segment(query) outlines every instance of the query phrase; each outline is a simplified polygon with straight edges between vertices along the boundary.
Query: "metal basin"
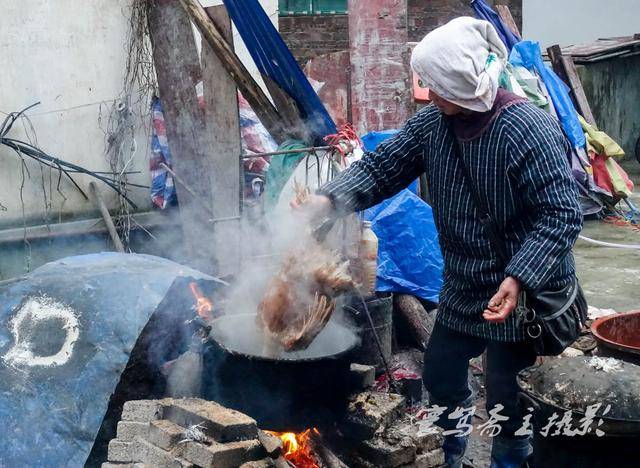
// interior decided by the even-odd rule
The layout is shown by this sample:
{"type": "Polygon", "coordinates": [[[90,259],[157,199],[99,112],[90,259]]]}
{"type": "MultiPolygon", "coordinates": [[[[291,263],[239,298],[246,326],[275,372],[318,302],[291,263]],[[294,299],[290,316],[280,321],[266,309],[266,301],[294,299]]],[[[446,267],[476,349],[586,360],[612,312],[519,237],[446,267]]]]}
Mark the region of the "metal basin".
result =
{"type": "Polygon", "coordinates": [[[358,343],[356,333],[332,320],[305,351],[285,353],[277,357],[265,356],[262,352],[262,334],[256,327],[254,314],[239,314],[222,317],[213,323],[211,334],[213,348],[207,361],[208,378],[204,383],[205,397],[250,415],[257,420],[260,426],[267,429],[296,431],[315,426],[320,427],[330,424],[344,410],[350,388],[349,382],[350,352],[358,343]]]}

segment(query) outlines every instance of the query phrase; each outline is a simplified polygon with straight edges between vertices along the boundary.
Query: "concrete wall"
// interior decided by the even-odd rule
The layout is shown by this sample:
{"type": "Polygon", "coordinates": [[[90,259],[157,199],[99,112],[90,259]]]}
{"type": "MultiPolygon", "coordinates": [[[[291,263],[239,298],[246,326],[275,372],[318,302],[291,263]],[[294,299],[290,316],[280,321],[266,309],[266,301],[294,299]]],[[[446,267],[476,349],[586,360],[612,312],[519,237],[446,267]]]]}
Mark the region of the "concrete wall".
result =
{"type": "MultiPolygon", "coordinates": [[[[127,29],[123,13],[129,4],[127,0],[58,1],[44,0],[2,0],[3,11],[0,17],[0,53],[4,64],[0,79],[0,112],[16,111],[40,100],[42,104],[29,112],[37,137],[37,143],[44,150],[61,158],[98,171],[109,170],[104,155],[104,136],[98,121],[101,104],[112,102],[120,94],[125,61],[124,44],[127,29]]],[[[60,184],[66,200],[56,192],[57,173],[41,172],[38,163],[27,161],[23,191],[24,213],[28,223],[40,224],[44,221],[46,204],[50,204],[52,222],[60,217],[81,216],[94,208],[64,178],[60,184]],[[42,184],[42,179],[48,195],[45,202],[42,184]],[[50,182],[54,188],[50,193],[50,182]]],[[[8,209],[0,214],[0,225],[9,225],[23,222],[20,192],[23,170],[20,160],[7,147],[0,147],[0,202],[8,209]]],[[[136,135],[138,150],[131,169],[146,172],[133,178],[140,183],[147,183],[147,138],[145,128],[140,128],[136,135]]],[[[132,194],[142,207],[146,205],[147,194],[145,190],[137,190],[132,194]]],[[[18,138],[27,138],[19,121],[10,134],[18,138]]],[[[85,189],[90,178],[76,177],[85,189]]],[[[112,195],[105,189],[105,195],[112,195]]]]}
{"type": "MultiPolygon", "coordinates": [[[[4,63],[0,75],[0,111],[5,113],[21,109],[37,101],[43,104],[28,112],[36,132],[38,146],[51,154],[96,171],[105,171],[109,169],[104,154],[104,135],[99,122],[101,106],[103,110],[121,94],[124,68],[128,10],[131,0],[3,0],[0,18],[0,55],[4,63]]],[[[38,163],[26,161],[24,170],[21,161],[7,147],[0,147],[0,210],[0,227],[23,225],[23,212],[20,193],[24,171],[24,184],[22,194],[26,223],[34,225],[87,216],[95,211],[92,203],[85,200],[69,182],[62,178],[60,186],[65,198],[57,192],[57,171],[41,173],[38,163]]],[[[132,182],[148,184],[150,178],[148,172],[149,122],[146,118],[137,122],[136,138],[137,150],[130,169],[143,172],[130,178],[132,182]]],[[[132,196],[143,211],[150,208],[148,189],[137,188],[132,190],[132,196]]],[[[235,36],[238,53],[256,77],[255,68],[236,31],[235,36]]],[[[262,0],[262,5],[277,25],[277,0],[262,0]]],[[[112,191],[100,183],[101,191],[111,205],[116,201],[112,191]]],[[[23,139],[27,137],[19,121],[10,135],[23,139]]],[[[78,183],[85,189],[91,179],[78,176],[78,183]]],[[[222,2],[215,1],[201,2],[206,6],[222,2]]]]}
{"type": "Polygon", "coordinates": [[[622,36],[629,36],[640,32],[640,1],[636,0],[533,0],[523,0],[523,36],[528,39],[539,41],[544,48],[554,44],[565,46],[591,42],[599,38],[622,36]]]}

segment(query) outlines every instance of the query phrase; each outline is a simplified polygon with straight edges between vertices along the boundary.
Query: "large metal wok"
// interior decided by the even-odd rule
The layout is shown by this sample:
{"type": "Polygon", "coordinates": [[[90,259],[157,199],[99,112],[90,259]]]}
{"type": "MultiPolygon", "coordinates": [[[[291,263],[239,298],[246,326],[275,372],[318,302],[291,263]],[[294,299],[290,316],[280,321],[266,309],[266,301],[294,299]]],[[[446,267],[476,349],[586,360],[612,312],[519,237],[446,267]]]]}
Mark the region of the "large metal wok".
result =
{"type": "Polygon", "coordinates": [[[277,357],[264,356],[263,351],[263,336],[256,324],[256,316],[252,314],[225,315],[213,323],[211,333],[212,348],[206,360],[208,369],[204,384],[205,396],[254,417],[263,428],[294,431],[314,426],[322,426],[335,420],[336,415],[344,409],[349,389],[349,355],[358,342],[356,333],[332,319],[306,350],[282,354],[277,357]]]}

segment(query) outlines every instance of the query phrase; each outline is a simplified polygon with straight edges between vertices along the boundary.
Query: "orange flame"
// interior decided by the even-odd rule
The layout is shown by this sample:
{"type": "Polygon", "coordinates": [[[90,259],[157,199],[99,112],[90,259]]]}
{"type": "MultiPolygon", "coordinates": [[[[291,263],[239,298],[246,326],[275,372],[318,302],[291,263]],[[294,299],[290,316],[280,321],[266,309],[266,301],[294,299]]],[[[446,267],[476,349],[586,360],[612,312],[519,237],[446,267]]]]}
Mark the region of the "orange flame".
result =
{"type": "Polygon", "coordinates": [[[283,443],[284,458],[297,468],[319,468],[319,465],[313,453],[310,441],[312,434],[319,435],[319,431],[315,428],[296,434],[291,432],[281,432],[265,431],[281,439],[283,443]]]}
{"type": "Polygon", "coordinates": [[[212,316],[213,306],[212,302],[204,295],[198,286],[196,282],[191,282],[189,286],[193,295],[196,300],[196,306],[195,304],[196,313],[202,318],[209,321],[212,320],[212,316]]]}

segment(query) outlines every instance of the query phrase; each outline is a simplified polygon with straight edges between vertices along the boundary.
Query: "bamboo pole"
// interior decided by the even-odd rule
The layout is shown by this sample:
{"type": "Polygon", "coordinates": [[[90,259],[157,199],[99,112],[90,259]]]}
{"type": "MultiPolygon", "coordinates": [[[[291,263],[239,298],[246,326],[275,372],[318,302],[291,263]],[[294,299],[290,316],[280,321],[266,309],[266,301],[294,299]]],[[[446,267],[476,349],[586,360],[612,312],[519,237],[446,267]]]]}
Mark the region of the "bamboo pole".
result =
{"type": "Polygon", "coordinates": [[[116,229],[110,214],[103,199],[98,190],[95,182],[91,181],[89,185],[90,192],[96,205],[100,211],[107,228],[109,234],[114,244],[116,251],[121,253],[125,253],[125,249],[116,229]]]}

